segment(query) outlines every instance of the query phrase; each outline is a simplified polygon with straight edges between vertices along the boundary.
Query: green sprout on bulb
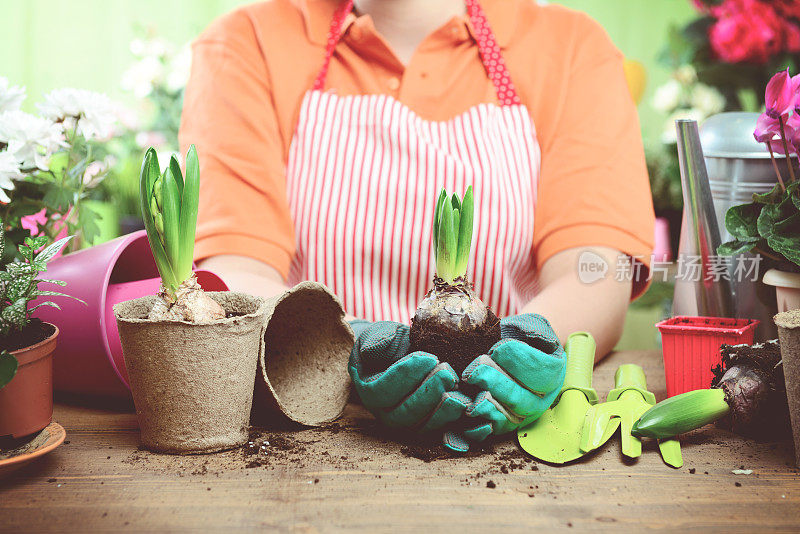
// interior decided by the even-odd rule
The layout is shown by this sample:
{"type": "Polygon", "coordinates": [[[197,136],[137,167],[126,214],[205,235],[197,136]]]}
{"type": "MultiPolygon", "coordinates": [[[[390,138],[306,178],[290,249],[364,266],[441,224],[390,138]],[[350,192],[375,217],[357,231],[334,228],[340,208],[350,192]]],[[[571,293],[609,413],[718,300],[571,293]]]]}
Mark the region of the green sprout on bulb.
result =
{"type": "Polygon", "coordinates": [[[153,148],[148,149],[143,160],[140,183],[140,202],[147,235],[165,289],[173,300],[180,285],[193,276],[193,255],[199,199],[199,161],[193,144],[189,149],[186,159],[186,174],[184,178],[177,158],[173,155],[167,168],[161,173],[157,155],[153,148]]]}
{"type": "Polygon", "coordinates": [[[446,283],[451,285],[459,278],[465,279],[469,258],[473,228],[474,199],[472,186],[468,186],[462,200],[454,193],[450,196],[443,188],[438,198],[434,215],[433,232],[433,244],[436,273],[446,283]]]}

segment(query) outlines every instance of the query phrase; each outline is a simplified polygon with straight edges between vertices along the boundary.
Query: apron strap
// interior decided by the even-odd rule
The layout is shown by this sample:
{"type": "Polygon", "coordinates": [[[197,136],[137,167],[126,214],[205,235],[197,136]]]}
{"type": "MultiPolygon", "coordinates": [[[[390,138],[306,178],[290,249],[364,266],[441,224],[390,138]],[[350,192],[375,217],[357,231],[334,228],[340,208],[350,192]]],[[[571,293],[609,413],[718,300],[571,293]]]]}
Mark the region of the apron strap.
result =
{"type": "MultiPolygon", "coordinates": [[[[470,22],[475,32],[481,58],[485,68],[495,88],[500,105],[504,106],[521,104],[494,35],[489,25],[484,12],[477,0],[465,0],[470,22]]],[[[344,21],[353,8],[353,0],[345,0],[337,8],[331,21],[326,48],[326,52],[323,64],[312,86],[312,90],[323,90],[331,59],[335,48],[341,37],[344,21]]]]}

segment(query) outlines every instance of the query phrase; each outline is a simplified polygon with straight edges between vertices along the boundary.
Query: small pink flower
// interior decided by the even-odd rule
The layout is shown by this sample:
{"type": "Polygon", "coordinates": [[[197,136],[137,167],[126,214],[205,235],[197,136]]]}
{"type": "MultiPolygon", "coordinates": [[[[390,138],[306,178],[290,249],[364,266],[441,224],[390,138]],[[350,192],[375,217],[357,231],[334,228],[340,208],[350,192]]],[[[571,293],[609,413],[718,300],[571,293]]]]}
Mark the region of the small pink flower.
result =
{"type": "Polygon", "coordinates": [[[764,113],[759,116],[756,124],[756,128],[754,132],[754,136],[757,142],[762,143],[770,141],[778,135],[779,135],[779,119],[770,117],[768,114],[764,113]]]}
{"type": "Polygon", "coordinates": [[[795,107],[796,99],[796,95],[794,91],[793,81],[788,70],[777,72],[770,80],[766,87],[765,96],[766,114],[771,118],[776,119],[780,116],[785,115],[795,107]]]}

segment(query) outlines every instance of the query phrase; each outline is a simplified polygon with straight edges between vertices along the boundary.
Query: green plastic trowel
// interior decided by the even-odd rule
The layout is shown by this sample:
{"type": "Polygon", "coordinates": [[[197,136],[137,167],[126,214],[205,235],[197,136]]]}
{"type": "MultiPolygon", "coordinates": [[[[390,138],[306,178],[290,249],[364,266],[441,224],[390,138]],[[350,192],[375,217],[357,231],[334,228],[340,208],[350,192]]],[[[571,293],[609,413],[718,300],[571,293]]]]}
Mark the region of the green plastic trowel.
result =
{"type": "Polygon", "coordinates": [[[598,395],[591,386],[595,352],[595,342],[591,335],[585,332],[576,332],[569,336],[565,345],[566,355],[566,374],[563,387],[554,405],[543,413],[541,417],[529,425],[518,430],[518,441],[523,450],[542,461],[561,464],[577,459],[585,454],[580,448],[581,435],[585,415],[590,406],[597,403],[598,395]]]}
{"type": "MultiPolygon", "coordinates": [[[[646,378],[641,367],[634,364],[622,364],[615,373],[615,388],[609,392],[606,402],[592,406],[586,411],[579,448],[585,452],[592,451],[607,441],[610,429],[612,433],[621,426],[620,434],[623,454],[632,458],[640,457],[642,448],[640,439],[631,435],[631,427],[642,415],[656,403],[655,396],[646,389],[646,378]]],[[[679,442],[674,439],[659,441],[659,448],[665,463],[674,467],[681,467],[683,463],[679,442]]]]}

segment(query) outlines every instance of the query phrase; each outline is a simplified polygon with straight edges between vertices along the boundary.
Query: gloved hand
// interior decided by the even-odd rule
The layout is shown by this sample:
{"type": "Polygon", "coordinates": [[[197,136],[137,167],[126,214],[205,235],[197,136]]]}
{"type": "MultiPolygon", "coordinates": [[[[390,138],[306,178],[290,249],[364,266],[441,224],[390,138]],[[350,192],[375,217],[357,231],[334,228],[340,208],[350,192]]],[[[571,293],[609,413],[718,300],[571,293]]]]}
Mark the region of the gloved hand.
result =
{"type": "Polygon", "coordinates": [[[458,377],[449,364],[440,362],[434,355],[419,351],[408,354],[410,342],[408,326],[394,322],[370,322],[358,320],[351,323],[357,337],[349,359],[349,372],[355,388],[365,407],[389,427],[411,427],[420,431],[437,429],[460,418],[470,401],[468,397],[457,391],[458,377]]]}
{"type": "MultiPolygon", "coordinates": [[[[563,384],[566,371],[566,354],[550,324],[544,317],[536,314],[523,314],[501,319],[501,340],[485,355],[479,356],[462,372],[462,381],[478,386],[482,390],[465,412],[466,416],[477,419],[476,425],[463,430],[463,436],[470,441],[481,441],[491,434],[503,434],[524,426],[537,419],[553,403],[563,384]]],[[[465,450],[466,443],[453,436],[444,442],[452,449],[465,450]]]]}

